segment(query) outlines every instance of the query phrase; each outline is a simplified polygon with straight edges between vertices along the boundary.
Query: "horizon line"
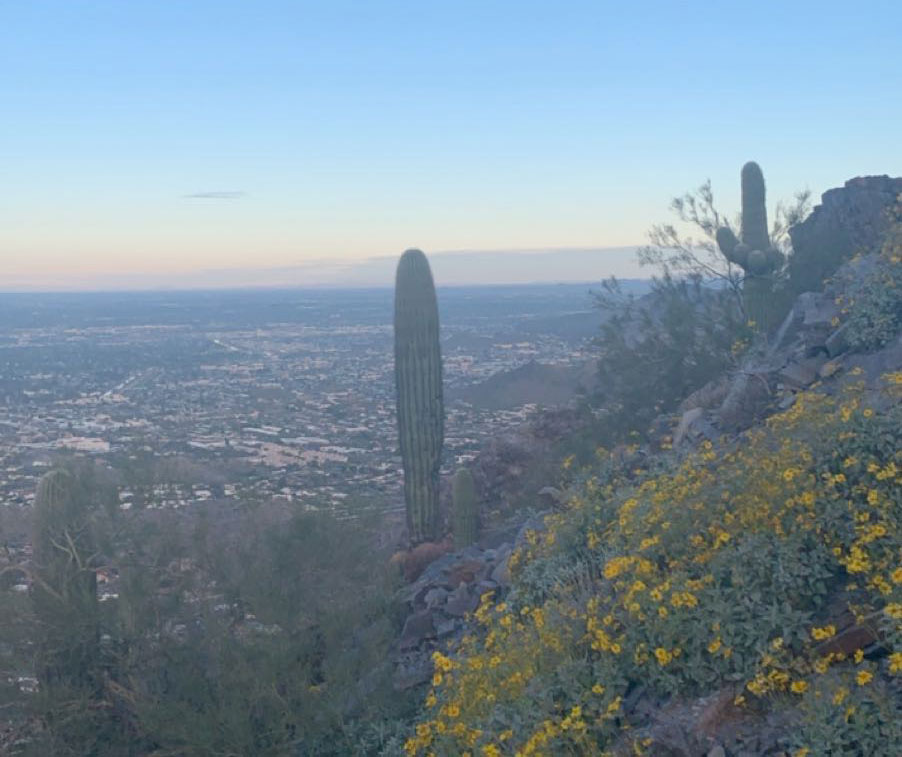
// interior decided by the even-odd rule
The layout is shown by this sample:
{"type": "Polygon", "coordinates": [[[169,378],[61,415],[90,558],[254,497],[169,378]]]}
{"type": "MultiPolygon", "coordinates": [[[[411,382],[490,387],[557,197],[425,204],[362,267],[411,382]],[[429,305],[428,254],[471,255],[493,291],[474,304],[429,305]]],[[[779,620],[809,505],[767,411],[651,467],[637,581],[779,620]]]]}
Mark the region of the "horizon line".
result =
{"type": "MultiPolygon", "coordinates": [[[[342,284],[325,283],[305,285],[270,285],[266,284],[241,286],[227,285],[188,286],[184,287],[110,288],[106,289],[100,288],[44,289],[40,288],[0,289],[0,296],[9,295],[40,295],[63,294],[93,295],[102,294],[148,294],[230,292],[280,292],[336,290],[355,291],[378,291],[394,289],[394,284],[342,284]]],[[[504,282],[478,283],[456,282],[436,284],[436,290],[449,289],[470,289],[498,287],[573,286],[599,284],[605,279],[548,280],[539,280],[523,282],[504,282]]],[[[616,277],[620,282],[651,282],[651,277],[616,277]]]]}

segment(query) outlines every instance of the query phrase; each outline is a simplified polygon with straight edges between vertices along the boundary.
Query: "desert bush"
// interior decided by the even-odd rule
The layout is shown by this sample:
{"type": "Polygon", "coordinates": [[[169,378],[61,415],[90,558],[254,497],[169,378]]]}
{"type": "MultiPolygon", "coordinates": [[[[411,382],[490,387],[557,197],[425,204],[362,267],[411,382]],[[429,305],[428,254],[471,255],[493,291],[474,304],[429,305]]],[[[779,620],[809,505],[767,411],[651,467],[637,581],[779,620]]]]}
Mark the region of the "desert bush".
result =
{"type": "Polygon", "coordinates": [[[620,297],[616,284],[611,283],[599,298],[599,306],[609,312],[596,343],[598,350],[598,386],[594,402],[599,409],[599,425],[606,428],[606,443],[622,440],[631,432],[645,433],[652,420],[662,412],[672,411],[683,398],[721,373],[735,361],[735,345],[749,339],[751,333],[731,294],[727,290],[706,288],[700,278],[676,279],[666,276],[655,281],[650,294],[640,299],[620,297]]]}
{"type": "MultiPolygon", "coordinates": [[[[386,653],[398,629],[387,556],[373,546],[371,535],[361,525],[337,520],[326,514],[299,512],[260,503],[235,516],[228,528],[201,516],[187,545],[191,564],[163,571],[166,583],[183,598],[157,617],[144,616],[145,626],[132,636],[127,663],[131,675],[138,726],[145,739],[163,754],[301,754],[320,755],[365,753],[365,743],[390,740],[394,719],[405,712],[406,700],[391,690],[391,669],[386,653]]],[[[145,608],[147,586],[135,584],[135,589],[145,608]]]]}
{"type": "Polygon", "coordinates": [[[894,339],[902,329],[902,203],[892,210],[893,220],[874,263],[873,269],[860,279],[850,277],[843,288],[844,293],[838,301],[842,308],[842,320],[846,323],[848,342],[853,348],[866,351],[881,348],[894,339]]]}
{"type": "MultiPolygon", "coordinates": [[[[588,479],[574,489],[569,510],[548,517],[546,531],[534,532],[513,556],[514,588],[504,603],[486,599],[475,614],[480,629],[463,640],[453,654],[435,656],[435,674],[420,721],[406,743],[407,754],[445,753],[512,754],[601,754],[618,738],[642,740],[641,724],[622,708],[626,696],[640,685],[659,696],[689,696],[733,684],[738,707],[799,704],[827,675],[844,675],[856,662],[824,651],[823,644],[835,634],[827,600],[845,596],[855,616],[883,618],[886,664],[880,673],[872,663],[855,669],[857,695],[874,704],[861,709],[861,723],[879,722],[879,747],[857,731],[843,737],[844,753],[892,754],[891,729],[884,719],[892,706],[883,698],[887,677],[902,672],[902,650],[898,649],[902,611],[902,570],[897,566],[902,543],[902,455],[897,448],[900,405],[882,416],[866,400],[861,386],[851,386],[843,396],[800,395],[795,405],[733,447],[716,449],[709,443],[670,470],[652,472],[633,482],[588,479]]],[[[902,373],[885,376],[885,391],[899,403],[902,373]]],[[[799,740],[796,748],[820,755],[818,742],[799,740]]]]}

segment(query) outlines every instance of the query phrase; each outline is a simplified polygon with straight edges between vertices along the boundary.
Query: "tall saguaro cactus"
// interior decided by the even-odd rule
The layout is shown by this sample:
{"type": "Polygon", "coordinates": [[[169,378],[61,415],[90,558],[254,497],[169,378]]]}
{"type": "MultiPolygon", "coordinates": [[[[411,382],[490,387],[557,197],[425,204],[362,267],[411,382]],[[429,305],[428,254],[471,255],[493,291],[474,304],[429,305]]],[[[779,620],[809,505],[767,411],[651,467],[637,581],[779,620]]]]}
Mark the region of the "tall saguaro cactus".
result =
{"type": "Polygon", "coordinates": [[[427,258],[421,250],[411,249],[403,253],[397,268],[395,294],[394,332],[395,370],[399,439],[404,471],[404,489],[408,529],[411,542],[415,544],[436,539],[438,526],[439,474],[444,434],[444,410],[438,312],[434,283],[427,258]]]}
{"type": "Polygon", "coordinates": [[[44,686],[90,686],[98,673],[97,664],[99,652],[99,614],[96,590],[95,552],[85,488],[75,475],[65,470],[54,470],[42,477],[37,488],[33,517],[33,553],[35,566],[32,599],[38,624],[37,633],[39,665],[38,676],[44,686]]]}
{"type": "Polygon", "coordinates": [[[727,227],[718,228],[716,238],[719,248],[728,261],[741,267],[745,274],[743,282],[743,301],[747,316],[756,323],[759,329],[766,332],[775,325],[776,305],[774,294],[775,273],[783,266],[785,256],[770,243],[767,221],[765,181],[760,166],[751,160],[743,166],[741,173],[742,213],[741,219],[740,239],[727,227]]]}

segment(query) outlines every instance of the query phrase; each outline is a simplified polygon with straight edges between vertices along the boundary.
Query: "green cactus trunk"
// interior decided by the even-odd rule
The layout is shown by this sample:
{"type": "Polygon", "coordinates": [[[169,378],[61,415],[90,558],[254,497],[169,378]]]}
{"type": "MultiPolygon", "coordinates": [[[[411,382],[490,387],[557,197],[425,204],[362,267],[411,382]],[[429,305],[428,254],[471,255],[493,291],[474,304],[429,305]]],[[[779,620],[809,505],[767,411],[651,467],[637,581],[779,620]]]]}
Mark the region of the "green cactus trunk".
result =
{"type": "Polygon", "coordinates": [[[770,332],[775,325],[777,303],[774,294],[773,283],[770,277],[748,276],[743,282],[743,301],[748,319],[754,322],[756,330],[766,333],[770,332]]]}
{"type": "Polygon", "coordinates": [[[35,498],[33,523],[34,577],[32,600],[38,624],[36,635],[39,679],[44,686],[94,686],[99,674],[99,613],[94,566],[95,552],[89,521],[87,494],[83,486],[71,473],[57,469],[47,474],[40,480],[35,498]]]}
{"type": "Polygon", "coordinates": [[[478,537],[478,510],[476,490],[473,478],[469,470],[461,467],[456,473],[452,481],[452,528],[455,548],[462,548],[475,543],[478,537]]]}
{"type": "Polygon", "coordinates": [[[741,173],[741,200],[742,204],[741,231],[740,237],[742,242],[752,250],[767,251],[770,245],[767,219],[766,202],[766,189],[762,170],[756,162],[750,161],[743,166],[741,173]]]}
{"type": "Polygon", "coordinates": [[[395,295],[394,330],[395,370],[399,439],[404,471],[404,489],[409,537],[412,545],[436,539],[438,527],[439,474],[444,432],[444,410],[438,312],[434,283],[428,261],[420,250],[408,250],[402,255],[397,268],[395,295]]]}

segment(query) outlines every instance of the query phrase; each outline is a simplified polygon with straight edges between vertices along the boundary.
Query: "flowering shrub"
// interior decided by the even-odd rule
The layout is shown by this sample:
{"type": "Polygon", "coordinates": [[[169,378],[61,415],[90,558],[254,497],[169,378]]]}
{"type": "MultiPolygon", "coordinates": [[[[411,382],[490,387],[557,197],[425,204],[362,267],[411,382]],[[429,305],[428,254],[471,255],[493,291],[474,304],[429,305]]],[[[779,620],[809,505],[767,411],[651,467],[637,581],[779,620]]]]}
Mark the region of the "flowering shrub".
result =
{"type": "Polygon", "coordinates": [[[873,270],[859,282],[855,282],[838,301],[847,324],[849,344],[854,348],[864,350],[877,349],[889,343],[902,329],[902,202],[893,209],[894,222],[888,231],[873,270]]]}
{"type": "Polygon", "coordinates": [[[640,684],[655,693],[693,695],[732,683],[738,691],[736,706],[764,708],[773,701],[798,703],[804,725],[799,731],[798,754],[880,754],[863,745],[895,734],[885,680],[902,672],[902,453],[898,449],[902,372],[884,377],[884,390],[896,401],[889,413],[876,413],[859,384],[837,398],[812,393],[800,395],[795,405],[732,447],[718,449],[706,442],[697,454],[667,469],[619,479],[610,472],[575,486],[568,511],[549,517],[545,532],[534,532],[511,559],[515,587],[503,603],[485,595],[475,617],[479,631],[465,638],[451,656],[435,654],[435,673],[421,719],[405,746],[408,755],[447,754],[492,755],[605,754],[621,739],[640,754],[646,744],[639,720],[624,703],[640,684]],[[880,663],[827,651],[837,631],[826,608],[828,599],[843,595],[858,620],[880,626],[885,659],[880,663]],[[837,714],[824,703],[839,697],[840,688],[853,692],[840,712],[849,728],[821,729],[823,719],[837,714]]]}

